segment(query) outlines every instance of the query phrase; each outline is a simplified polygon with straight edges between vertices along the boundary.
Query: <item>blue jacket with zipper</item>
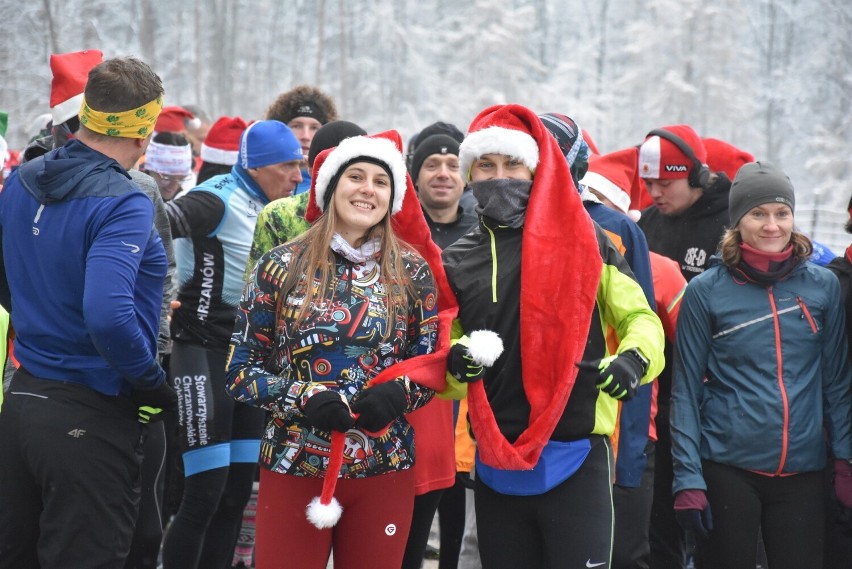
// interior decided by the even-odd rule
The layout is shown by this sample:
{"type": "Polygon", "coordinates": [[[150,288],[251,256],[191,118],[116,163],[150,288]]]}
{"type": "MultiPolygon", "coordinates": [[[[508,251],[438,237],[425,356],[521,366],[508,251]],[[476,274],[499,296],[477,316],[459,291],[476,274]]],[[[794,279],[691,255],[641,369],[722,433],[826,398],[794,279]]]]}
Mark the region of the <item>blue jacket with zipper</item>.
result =
{"type": "Polygon", "coordinates": [[[673,492],[689,489],[706,489],[700,461],[707,460],[769,475],[781,475],[822,469],[827,461],[822,426],[827,428],[833,451],[838,458],[852,457],[852,417],[852,391],[839,282],[831,272],[810,262],[802,263],[784,278],[767,287],[742,279],[714,257],[710,268],[689,282],[681,305],[677,329],[671,420],[674,472],[673,492]]]}
{"type": "Polygon", "coordinates": [[[106,395],[128,394],[133,389],[153,389],[165,382],[165,373],[157,361],[157,336],[167,261],[162,242],[153,225],[153,203],[133,182],[125,169],[116,161],[75,139],[67,144],[25,164],[10,176],[0,193],[0,303],[10,311],[16,333],[15,354],[22,366],[37,378],[83,384],[106,395]]]}

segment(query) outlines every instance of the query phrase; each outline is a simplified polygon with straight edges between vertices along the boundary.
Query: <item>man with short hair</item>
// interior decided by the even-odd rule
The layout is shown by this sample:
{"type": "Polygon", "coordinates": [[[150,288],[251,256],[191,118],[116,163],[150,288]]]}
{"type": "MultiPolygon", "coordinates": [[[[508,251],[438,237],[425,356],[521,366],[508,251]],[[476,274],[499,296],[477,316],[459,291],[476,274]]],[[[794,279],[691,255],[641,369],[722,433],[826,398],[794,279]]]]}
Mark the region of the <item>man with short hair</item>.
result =
{"type": "Polygon", "coordinates": [[[90,71],[79,113],[80,127],[75,140],[23,165],[11,176],[0,196],[0,236],[3,240],[0,267],[0,303],[11,312],[16,333],[15,353],[21,365],[13,379],[0,420],[0,567],[122,568],[131,542],[138,507],[141,448],[147,416],[139,411],[174,410],[177,398],[157,360],[157,335],[167,262],[163,245],[153,225],[154,209],[150,200],[131,180],[128,172],[146,149],[162,104],[163,90],[160,78],[144,63],[133,58],[117,58],[102,62],[90,71]]]}
{"type": "Polygon", "coordinates": [[[182,502],[164,540],[163,561],[165,569],[187,569],[228,566],[231,562],[243,512],[250,495],[257,465],[264,420],[264,410],[236,402],[225,393],[225,359],[243,286],[243,276],[259,212],[272,200],[291,195],[301,178],[302,148],[291,130],[280,121],[269,120],[252,123],[241,136],[238,158],[230,173],[213,177],[166,205],[175,244],[178,271],[180,307],[174,311],[171,328],[173,343],[169,374],[178,393],[185,482],[182,502]]]}

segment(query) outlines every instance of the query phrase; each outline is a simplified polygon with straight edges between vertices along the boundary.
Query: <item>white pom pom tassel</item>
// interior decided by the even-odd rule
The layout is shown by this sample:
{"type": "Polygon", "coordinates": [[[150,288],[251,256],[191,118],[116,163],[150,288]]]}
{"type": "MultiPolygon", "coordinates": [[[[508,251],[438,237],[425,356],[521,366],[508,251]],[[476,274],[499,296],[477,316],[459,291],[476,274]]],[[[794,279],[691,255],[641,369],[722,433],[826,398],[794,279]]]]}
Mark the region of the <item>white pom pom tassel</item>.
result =
{"type": "Polygon", "coordinates": [[[496,361],[502,353],[504,348],[502,340],[497,333],[489,330],[476,330],[469,334],[470,340],[468,346],[468,351],[475,362],[480,365],[487,367],[491,367],[496,361]]]}
{"type": "Polygon", "coordinates": [[[324,529],[333,527],[339,520],[342,514],[343,509],[339,502],[336,498],[332,498],[329,504],[323,504],[319,496],[313,498],[307,508],[306,513],[308,519],[313,525],[319,529],[324,529]]]}

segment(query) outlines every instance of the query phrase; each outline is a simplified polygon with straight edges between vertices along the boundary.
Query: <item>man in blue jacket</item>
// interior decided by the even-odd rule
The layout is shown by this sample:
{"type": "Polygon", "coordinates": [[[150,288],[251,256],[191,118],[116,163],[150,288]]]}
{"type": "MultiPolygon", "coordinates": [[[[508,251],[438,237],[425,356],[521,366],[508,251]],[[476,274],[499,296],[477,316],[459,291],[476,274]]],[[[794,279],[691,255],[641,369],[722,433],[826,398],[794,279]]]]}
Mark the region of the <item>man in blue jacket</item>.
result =
{"type": "Polygon", "coordinates": [[[11,176],[0,194],[0,304],[10,311],[16,332],[15,351],[21,366],[13,377],[0,421],[0,568],[41,567],[61,568],[84,567],[122,568],[129,549],[139,502],[139,474],[144,426],[151,412],[176,409],[176,398],[157,360],[157,332],[167,262],[163,245],[153,225],[153,203],[131,180],[128,171],[145,151],[162,104],[163,88],[159,77],[145,64],[131,57],[104,61],[90,71],[79,115],[81,126],[75,140],[25,164],[11,176]]]}

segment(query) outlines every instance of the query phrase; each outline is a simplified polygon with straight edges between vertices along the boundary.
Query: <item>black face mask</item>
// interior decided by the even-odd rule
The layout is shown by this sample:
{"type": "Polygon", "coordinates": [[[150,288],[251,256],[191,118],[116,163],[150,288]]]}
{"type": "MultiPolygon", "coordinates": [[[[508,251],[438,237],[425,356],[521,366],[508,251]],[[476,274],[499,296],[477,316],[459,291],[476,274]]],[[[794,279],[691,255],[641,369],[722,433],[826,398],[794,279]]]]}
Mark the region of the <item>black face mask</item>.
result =
{"type": "Polygon", "coordinates": [[[479,205],[476,209],[477,213],[493,219],[501,224],[514,228],[523,227],[532,185],[532,180],[504,179],[489,180],[472,182],[469,185],[479,205]]]}

